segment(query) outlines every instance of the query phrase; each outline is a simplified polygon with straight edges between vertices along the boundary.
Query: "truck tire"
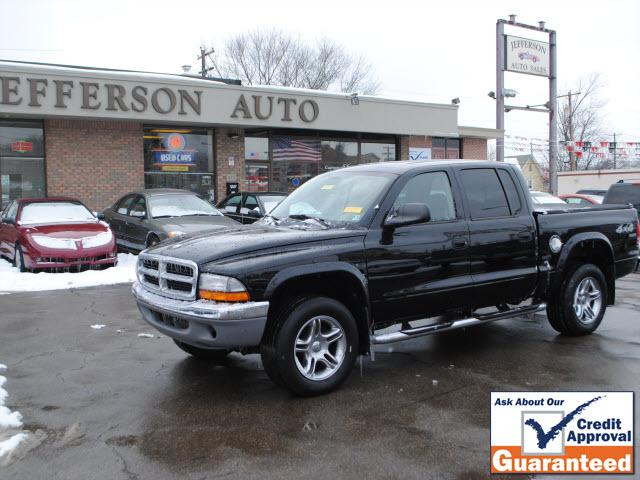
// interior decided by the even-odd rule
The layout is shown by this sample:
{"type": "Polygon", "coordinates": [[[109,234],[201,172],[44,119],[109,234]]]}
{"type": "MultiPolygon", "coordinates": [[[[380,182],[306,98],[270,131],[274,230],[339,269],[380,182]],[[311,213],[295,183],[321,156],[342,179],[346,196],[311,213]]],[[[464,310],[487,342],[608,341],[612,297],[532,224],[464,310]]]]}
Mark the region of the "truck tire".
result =
{"type": "Polygon", "coordinates": [[[331,298],[317,296],[297,299],[289,308],[280,311],[266,334],[261,350],[262,361],[268,375],[276,383],[299,396],[310,396],[328,393],[339,387],[350,374],[358,352],[358,331],[356,322],[351,313],[343,304],[331,298]]]}
{"type": "Polygon", "coordinates": [[[193,346],[179,341],[174,339],[175,344],[182,350],[187,353],[200,360],[213,361],[220,361],[226,358],[231,351],[224,349],[205,349],[193,346]]]}
{"type": "Polygon", "coordinates": [[[565,335],[578,336],[590,334],[597,329],[602,320],[606,310],[607,302],[607,293],[606,280],[602,272],[595,264],[582,264],[569,271],[561,286],[559,293],[550,299],[547,308],[547,316],[552,327],[557,331],[565,335]]]}

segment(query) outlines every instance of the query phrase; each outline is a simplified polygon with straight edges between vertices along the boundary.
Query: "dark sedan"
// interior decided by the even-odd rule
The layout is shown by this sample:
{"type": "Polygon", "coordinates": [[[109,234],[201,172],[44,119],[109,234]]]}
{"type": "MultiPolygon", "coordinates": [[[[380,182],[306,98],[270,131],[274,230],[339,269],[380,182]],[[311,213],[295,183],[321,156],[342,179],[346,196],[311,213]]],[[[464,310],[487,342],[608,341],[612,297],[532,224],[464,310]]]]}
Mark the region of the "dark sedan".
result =
{"type": "Polygon", "coordinates": [[[130,193],[122,197],[111,207],[104,211],[105,218],[110,225],[115,235],[118,246],[122,249],[134,251],[139,251],[156,244],[165,239],[179,237],[189,234],[219,229],[236,224],[207,202],[203,200],[193,193],[185,190],[169,189],[149,189],[130,193]]]}
{"type": "Polygon", "coordinates": [[[247,192],[243,193],[237,193],[230,195],[217,205],[218,209],[226,216],[244,224],[249,224],[254,222],[265,216],[283,200],[287,195],[286,193],[276,192],[247,192]]]}

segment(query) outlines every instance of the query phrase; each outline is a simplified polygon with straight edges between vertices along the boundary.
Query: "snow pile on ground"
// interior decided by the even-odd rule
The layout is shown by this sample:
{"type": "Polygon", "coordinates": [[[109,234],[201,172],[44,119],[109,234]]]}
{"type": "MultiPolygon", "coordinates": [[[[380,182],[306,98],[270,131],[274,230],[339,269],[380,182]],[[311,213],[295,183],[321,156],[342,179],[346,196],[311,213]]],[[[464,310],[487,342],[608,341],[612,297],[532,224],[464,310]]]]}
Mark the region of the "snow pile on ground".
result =
{"type": "Polygon", "coordinates": [[[123,283],[132,283],[136,277],[135,271],[137,256],[130,254],[118,254],[118,265],[104,270],[92,270],[75,273],[68,272],[62,273],[52,273],[44,272],[38,273],[20,272],[4,259],[0,259],[0,293],[21,292],[39,291],[78,288],[123,283]]]}
{"type": "MultiPolygon", "coordinates": [[[[9,408],[4,405],[8,394],[3,387],[6,381],[6,377],[0,375],[0,459],[12,451],[28,436],[25,432],[12,434],[11,429],[20,429],[22,426],[22,415],[16,411],[12,412],[9,408]]],[[[0,371],[6,370],[6,365],[0,364],[0,371]]]]}

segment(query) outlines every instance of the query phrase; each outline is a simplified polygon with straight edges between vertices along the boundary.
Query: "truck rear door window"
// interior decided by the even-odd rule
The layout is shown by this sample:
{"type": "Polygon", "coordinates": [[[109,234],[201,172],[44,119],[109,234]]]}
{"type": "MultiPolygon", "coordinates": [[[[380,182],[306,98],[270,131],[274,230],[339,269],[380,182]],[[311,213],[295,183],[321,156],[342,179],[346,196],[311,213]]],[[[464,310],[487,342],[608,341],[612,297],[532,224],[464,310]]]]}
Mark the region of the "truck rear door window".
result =
{"type": "Polygon", "coordinates": [[[511,212],[512,215],[516,215],[519,214],[522,208],[520,199],[517,188],[511,175],[506,170],[498,169],[498,174],[507,197],[511,212]]]}
{"type": "Polygon", "coordinates": [[[479,219],[501,217],[510,215],[509,207],[505,193],[501,183],[494,169],[488,168],[486,169],[466,169],[461,172],[461,178],[465,194],[467,198],[471,216],[473,220],[479,219]]]}

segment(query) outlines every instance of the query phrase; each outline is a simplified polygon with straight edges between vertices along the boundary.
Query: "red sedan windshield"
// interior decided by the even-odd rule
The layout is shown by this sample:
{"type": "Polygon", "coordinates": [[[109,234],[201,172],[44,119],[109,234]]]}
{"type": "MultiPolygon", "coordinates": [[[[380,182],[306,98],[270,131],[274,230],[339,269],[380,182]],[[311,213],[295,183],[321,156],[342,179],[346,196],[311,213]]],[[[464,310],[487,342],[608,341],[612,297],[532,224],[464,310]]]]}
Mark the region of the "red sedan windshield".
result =
{"type": "Polygon", "coordinates": [[[84,206],[80,204],[71,202],[57,201],[59,202],[40,202],[27,204],[22,209],[20,220],[21,224],[40,224],[44,223],[51,224],[58,224],[96,221],[95,216],[84,206]]]}

